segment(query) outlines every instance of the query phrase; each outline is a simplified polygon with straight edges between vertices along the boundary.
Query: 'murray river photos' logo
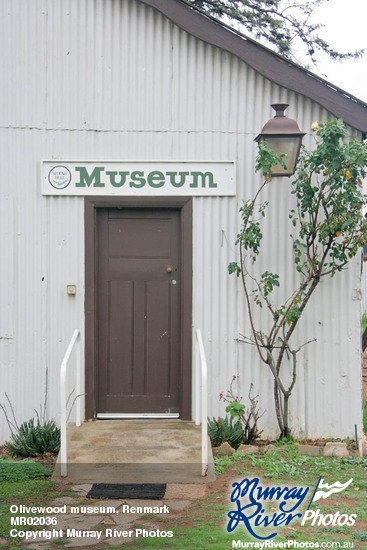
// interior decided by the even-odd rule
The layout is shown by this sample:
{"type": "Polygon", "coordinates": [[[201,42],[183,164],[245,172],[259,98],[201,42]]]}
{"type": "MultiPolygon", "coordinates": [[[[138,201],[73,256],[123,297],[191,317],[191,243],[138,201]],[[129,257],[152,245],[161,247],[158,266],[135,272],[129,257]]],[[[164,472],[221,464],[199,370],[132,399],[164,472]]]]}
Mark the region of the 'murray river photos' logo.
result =
{"type": "Polygon", "coordinates": [[[263,540],[271,539],[277,535],[276,528],[282,525],[288,525],[296,518],[302,518],[301,526],[312,519],[312,526],[317,521],[317,526],[332,526],[343,525],[352,526],[355,522],[356,514],[348,515],[339,513],[322,515],[319,510],[314,511],[309,509],[312,503],[320,499],[325,499],[335,493],[343,491],[352,483],[352,479],[345,483],[336,482],[330,486],[320,477],[310,500],[307,510],[304,515],[300,511],[300,507],[309,492],[309,487],[261,487],[259,478],[249,479],[245,478],[240,482],[236,482],[232,484],[233,489],[230,498],[231,502],[235,504],[235,509],[228,513],[229,520],[227,527],[227,532],[233,532],[241,523],[253,537],[263,540]],[[269,515],[265,509],[267,501],[278,501],[278,510],[269,515]],[[259,532],[264,528],[270,528],[270,534],[263,536],[259,532]]]}
{"type": "Polygon", "coordinates": [[[273,538],[278,532],[273,532],[267,536],[260,536],[258,528],[271,526],[274,528],[283,524],[288,526],[295,517],[302,517],[302,513],[296,512],[304,500],[310,488],[267,487],[263,488],[259,483],[259,478],[255,478],[251,480],[245,478],[239,483],[237,482],[233,483],[233,490],[230,498],[231,502],[235,503],[236,509],[227,513],[230,519],[227,526],[227,532],[233,532],[241,522],[252,536],[263,540],[273,538]],[[274,500],[279,501],[279,512],[274,512],[272,516],[266,514],[264,508],[265,500],[274,500]]]}

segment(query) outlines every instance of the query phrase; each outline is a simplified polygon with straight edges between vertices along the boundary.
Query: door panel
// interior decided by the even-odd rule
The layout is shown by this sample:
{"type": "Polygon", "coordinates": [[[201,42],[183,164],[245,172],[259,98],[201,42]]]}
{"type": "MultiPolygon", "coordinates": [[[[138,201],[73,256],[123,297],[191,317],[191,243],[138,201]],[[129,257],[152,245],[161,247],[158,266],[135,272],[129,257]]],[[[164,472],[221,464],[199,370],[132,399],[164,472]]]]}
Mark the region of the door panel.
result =
{"type": "Polygon", "coordinates": [[[97,413],[179,413],[179,390],[181,367],[180,330],[180,297],[181,287],[180,220],[179,211],[174,209],[99,209],[97,220],[98,229],[97,278],[98,336],[97,413]]]}

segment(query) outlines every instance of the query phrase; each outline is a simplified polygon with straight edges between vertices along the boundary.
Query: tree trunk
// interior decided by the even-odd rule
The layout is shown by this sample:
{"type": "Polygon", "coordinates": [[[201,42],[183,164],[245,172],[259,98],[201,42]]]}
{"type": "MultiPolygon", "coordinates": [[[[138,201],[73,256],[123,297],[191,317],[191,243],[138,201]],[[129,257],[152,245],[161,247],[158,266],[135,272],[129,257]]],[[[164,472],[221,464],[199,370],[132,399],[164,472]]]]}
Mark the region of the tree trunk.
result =
{"type": "Polygon", "coordinates": [[[275,410],[277,418],[278,423],[281,433],[283,433],[284,429],[284,422],[283,413],[281,405],[281,399],[280,392],[277,381],[274,378],[274,394],[275,410]]]}
{"type": "Polygon", "coordinates": [[[281,438],[289,438],[290,436],[290,430],[288,424],[288,411],[289,395],[284,395],[284,427],[282,435],[281,433],[281,438]]]}

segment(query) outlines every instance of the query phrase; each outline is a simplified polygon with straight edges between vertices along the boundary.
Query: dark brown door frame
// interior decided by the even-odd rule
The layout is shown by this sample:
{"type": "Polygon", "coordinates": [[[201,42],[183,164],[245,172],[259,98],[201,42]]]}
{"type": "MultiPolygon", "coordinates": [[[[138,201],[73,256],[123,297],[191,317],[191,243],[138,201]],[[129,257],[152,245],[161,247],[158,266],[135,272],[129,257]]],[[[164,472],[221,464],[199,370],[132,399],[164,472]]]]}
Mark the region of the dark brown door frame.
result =
{"type": "Polygon", "coordinates": [[[86,419],[96,419],[96,405],[97,345],[97,311],[96,292],[97,266],[96,257],[97,235],[96,216],[98,208],[118,207],[131,208],[175,208],[180,209],[182,269],[181,308],[181,364],[180,387],[180,418],[184,420],[191,420],[192,353],[192,197],[96,197],[85,197],[84,205],[85,211],[84,217],[85,221],[85,366],[86,419]]]}

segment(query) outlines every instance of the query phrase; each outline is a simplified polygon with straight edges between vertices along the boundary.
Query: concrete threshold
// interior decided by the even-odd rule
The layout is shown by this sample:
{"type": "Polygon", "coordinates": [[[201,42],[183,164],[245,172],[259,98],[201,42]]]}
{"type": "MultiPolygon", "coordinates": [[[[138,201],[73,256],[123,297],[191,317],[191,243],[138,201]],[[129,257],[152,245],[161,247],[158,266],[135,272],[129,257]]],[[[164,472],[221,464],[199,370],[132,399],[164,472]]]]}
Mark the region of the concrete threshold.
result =
{"type": "Polygon", "coordinates": [[[202,470],[201,457],[201,428],[190,422],[175,420],[100,420],[84,423],[79,428],[72,424],[68,424],[68,450],[67,477],[61,478],[59,457],[53,476],[54,480],[75,484],[86,483],[205,483],[215,480],[213,460],[210,443],[208,440],[208,475],[204,477],[200,474],[202,470]]]}

